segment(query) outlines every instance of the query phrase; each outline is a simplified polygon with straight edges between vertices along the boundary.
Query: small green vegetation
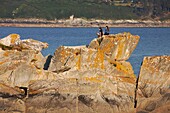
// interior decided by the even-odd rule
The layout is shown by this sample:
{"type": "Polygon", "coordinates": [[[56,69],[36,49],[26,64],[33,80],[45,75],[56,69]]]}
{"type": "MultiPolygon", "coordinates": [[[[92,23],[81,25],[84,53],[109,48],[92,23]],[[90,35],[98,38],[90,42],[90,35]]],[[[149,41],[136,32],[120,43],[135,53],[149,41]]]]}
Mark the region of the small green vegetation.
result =
{"type": "Polygon", "coordinates": [[[2,48],[2,50],[12,50],[13,48],[14,47],[8,46],[7,46],[3,44],[0,43],[0,48],[2,48]]]}

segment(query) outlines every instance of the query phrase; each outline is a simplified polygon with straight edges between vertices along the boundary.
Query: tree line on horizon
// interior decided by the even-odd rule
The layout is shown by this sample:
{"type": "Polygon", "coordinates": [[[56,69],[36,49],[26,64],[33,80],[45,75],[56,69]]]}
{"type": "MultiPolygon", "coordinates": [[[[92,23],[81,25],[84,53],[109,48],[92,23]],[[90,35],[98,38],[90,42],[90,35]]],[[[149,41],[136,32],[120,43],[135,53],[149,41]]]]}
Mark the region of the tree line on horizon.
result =
{"type": "Polygon", "coordinates": [[[11,0],[1,0],[0,9],[0,18],[42,18],[51,20],[58,19],[63,19],[68,18],[72,15],[76,15],[74,16],[80,18],[92,19],[90,18],[99,19],[152,19],[165,20],[170,19],[170,0],[11,0]]]}

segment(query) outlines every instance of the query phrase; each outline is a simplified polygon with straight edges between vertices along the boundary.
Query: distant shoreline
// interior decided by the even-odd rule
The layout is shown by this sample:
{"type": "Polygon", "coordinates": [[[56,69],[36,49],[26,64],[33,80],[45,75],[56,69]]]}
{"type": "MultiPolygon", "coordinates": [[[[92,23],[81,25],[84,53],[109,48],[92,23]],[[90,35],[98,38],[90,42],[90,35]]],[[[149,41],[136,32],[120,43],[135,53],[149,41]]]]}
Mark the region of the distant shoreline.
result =
{"type": "Polygon", "coordinates": [[[145,20],[99,20],[93,19],[89,20],[80,18],[73,18],[75,19],[70,19],[54,20],[36,19],[0,19],[0,27],[53,27],[51,28],[60,27],[100,27],[98,26],[105,27],[107,24],[110,27],[170,27],[170,20],[165,21],[161,21],[145,20]]]}

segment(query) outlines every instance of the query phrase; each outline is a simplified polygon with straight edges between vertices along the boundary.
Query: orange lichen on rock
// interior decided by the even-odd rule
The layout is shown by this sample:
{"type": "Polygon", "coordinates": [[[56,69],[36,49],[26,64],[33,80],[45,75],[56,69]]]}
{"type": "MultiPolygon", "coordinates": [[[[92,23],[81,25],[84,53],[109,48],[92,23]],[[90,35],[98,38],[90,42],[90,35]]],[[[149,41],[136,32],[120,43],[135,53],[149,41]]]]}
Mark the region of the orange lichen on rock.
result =
{"type": "Polygon", "coordinates": [[[7,51],[5,51],[3,55],[6,57],[8,57],[9,56],[9,52],[7,51]]]}
{"type": "Polygon", "coordinates": [[[116,80],[123,82],[134,84],[135,84],[136,80],[136,77],[129,77],[119,76],[115,76],[116,80]]]}
{"type": "MultiPolygon", "coordinates": [[[[117,47],[118,51],[116,57],[116,59],[120,58],[123,54],[124,45],[125,45],[123,41],[120,41],[118,45],[118,49],[117,47]]],[[[120,40],[121,37],[117,38],[120,40]]]]}
{"type": "Polygon", "coordinates": [[[41,71],[43,70],[37,69],[36,72],[37,75],[41,76],[43,72],[41,71]]]}
{"type": "Polygon", "coordinates": [[[90,48],[88,51],[88,55],[87,62],[91,62],[91,60],[93,52],[90,48]]]}
{"type": "Polygon", "coordinates": [[[62,47],[60,54],[61,55],[60,62],[64,63],[66,61],[64,60],[66,57],[66,52],[62,46],[61,49],[62,47]]]}
{"type": "Polygon", "coordinates": [[[102,69],[106,68],[104,66],[104,51],[100,49],[98,49],[96,57],[95,57],[93,66],[96,68],[101,68],[102,69]]]}
{"type": "Polygon", "coordinates": [[[76,64],[78,70],[82,69],[81,68],[81,55],[76,56],[78,57],[76,64]]]}
{"type": "Polygon", "coordinates": [[[131,65],[127,65],[120,63],[122,62],[117,62],[116,60],[115,65],[116,63],[116,67],[119,71],[123,71],[125,74],[126,72],[128,77],[130,74],[131,77],[135,77],[134,73],[132,69],[132,66],[131,65]]]}
{"type": "Polygon", "coordinates": [[[136,75],[135,75],[132,67],[130,63],[129,62],[121,61],[112,60],[108,58],[106,58],[109,63],[114,65],[114,68],[115,66],[117,70],[121,72],[126,73],[127,76],[136,78],[136,75]]]}
{"type": "Polygon", "coordinates": [[[87,81],[100,83],[102,82],[102,77],[100,76],[97,76],[93,77],[85,77],[83,78],[87,81]]]}
{"type": "Polygon", "coordinates": [[[11,44],[13,44],[19,39],[19,35],[17,34],[12,34],[10,35],[11,39],[11,44]]]}
{"type": "Polygon", "coordinates": [[[0,61],[0,65],[4,64],[6,61],[2,61],[1,63],[0,61]]]}
{"type": "Polygon", "coordinates": [[[114,38],[106,38],[108,37],[104,38],[108,41],[103,45],[102,45],[101,49],[103,50],[106,55],[110,55],[112,49],[115,45],[114,42],[114,38]]]}
{"type": "Polygon", "coordinates": [[[121,33],[114,35],[104,36],[101,38],[97,38],[91,41],[90,45],[89,43],[89,48],[92,48],[97,50],[99,48],[104,51],[104,54],[113,59],[120,60],[127,60],[130,56],[134,49],[135,49],[140,37],[135,35],[130,34],[131,33],[126,33],[121,33]]]}
{"type": "Polygon", "coordinates": [[[168,108],[170,107],[165,105],[170,105],[170,101],[166,100],[168,99],[165,99],[169,97],[170,87],[170,56],[169,56],[163,55],[165,56],[152,56],[144,57],[140,72],[139,76],[137,94],[137,98],[138,102],[137,111],[147,110],[146,111],[146,112],[150,112],[157,113],[157,110],[161,110],[160,111],[170,109],[168,108]],[[151,104],[154,103],[154,106],[150,111],[149,107],[153,105],[151,104]],[[161,108],[164,107],[166,108],[161,108]]]}

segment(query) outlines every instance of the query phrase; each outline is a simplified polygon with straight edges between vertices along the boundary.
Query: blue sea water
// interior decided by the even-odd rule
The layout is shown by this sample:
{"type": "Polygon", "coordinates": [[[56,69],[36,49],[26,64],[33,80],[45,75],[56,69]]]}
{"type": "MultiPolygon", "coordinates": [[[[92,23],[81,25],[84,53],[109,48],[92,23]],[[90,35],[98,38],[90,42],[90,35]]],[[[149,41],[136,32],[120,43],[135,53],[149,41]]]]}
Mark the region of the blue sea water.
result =
{"type": "MultiPolygon", "coordinates": [[[[15,33],[20,34],[22,40],[23,39],[32,38],[36,40],[40,40],[41,41],[46,42],[49,44],[49,48],[42,51],[43,55],[45,56],[49,54],[53,55],[57,47],[61,46],[62,45],[68,46],[87,45],[91,42],[90,41],[96,37],[96,32],[98,32],[98,28],[27,28],[7,27],[0,27],[0,38],[2,38],[12,33],[15,33]]],[[[170,28],[110,28],[111,33],[115,34],[117,33],[126,32],[130,32],[131,34],[138,35],[140,36],[140,40],[139,43],[128,61],[130,61],[134,69],[136,75],[138,75],[140,68],[140,66],[144,57],[145,56],[166,55],[170,55],[170,28]]]]}

